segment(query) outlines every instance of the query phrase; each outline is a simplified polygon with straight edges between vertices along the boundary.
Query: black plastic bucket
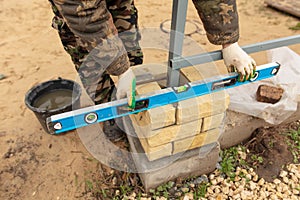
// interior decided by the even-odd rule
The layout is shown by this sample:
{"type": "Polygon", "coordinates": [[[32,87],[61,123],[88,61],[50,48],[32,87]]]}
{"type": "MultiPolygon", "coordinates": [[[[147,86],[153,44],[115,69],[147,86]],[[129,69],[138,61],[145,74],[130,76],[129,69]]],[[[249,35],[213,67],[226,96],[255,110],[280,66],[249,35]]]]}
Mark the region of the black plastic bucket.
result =
{"type": "Polygon", "coordinates": [[[56,80],[51,80],[40,84],[35,86],[29,90],[26,94],[25,99],[25,103],[28,108],[33,111],[43,128],[47,133],[50,133],[47,128],[46,119],[51,116],[57,114],[65,112],[70,111],[74,108],[78,108],[80,105],[81,88],[79,84],[73,81],[65,79],[60,79],[56,80]],[[65,104],[64,106],[53,109],[40,108],[35,106],[35,103],[37,99],[42,97],[43,96],[52,92],[58,91],[59,90],[64,90],[72,92],[72,98],[70,102],[70,103],[65,104]]]}

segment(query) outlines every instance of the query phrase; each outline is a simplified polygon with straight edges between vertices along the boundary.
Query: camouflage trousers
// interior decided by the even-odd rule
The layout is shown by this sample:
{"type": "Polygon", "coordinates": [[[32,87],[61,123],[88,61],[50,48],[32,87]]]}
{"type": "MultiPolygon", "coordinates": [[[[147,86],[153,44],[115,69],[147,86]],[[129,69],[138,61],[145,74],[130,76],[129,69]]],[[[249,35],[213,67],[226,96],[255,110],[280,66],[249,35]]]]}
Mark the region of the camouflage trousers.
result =
{"type": "MultiPolygon", "coordinates": [[[[131,66],[141,64],[143,63],[143,54],[139,45],[140,35],[138,29],[138,12],[134,4],[134,0],[106,0],[107,8],[103,9],[108,9],[112,16],[114,24],[118,31],[118,34],[123,43],[127,53],[131,66]]],[[[51,0],[49,0],[52,6],[52,9],[55,16],[52,21],[52,27],[57,30],[61,40],[63,46],[66,52],[70,55],[73,62],[77,71],[81,70],[82,65],[90,52],[84,47],[77,42],[76,37],[65,22],[63,18],[59,12],[57,8],[51,0]]],[[[106,102],[111,100],[112,93],[114,89],[114,84],[108,73],[104,72],[101,77],[94,79],[91,77],[90,81],[97,80],[97,83],[90,83],[93,85],[97,84],[96,91],[90,91],[89,88],[85,88],[87,92],[96,104],[106,102]]],[[[95,72],[88,72],[84,72],[94,77],[95,72]]]]}

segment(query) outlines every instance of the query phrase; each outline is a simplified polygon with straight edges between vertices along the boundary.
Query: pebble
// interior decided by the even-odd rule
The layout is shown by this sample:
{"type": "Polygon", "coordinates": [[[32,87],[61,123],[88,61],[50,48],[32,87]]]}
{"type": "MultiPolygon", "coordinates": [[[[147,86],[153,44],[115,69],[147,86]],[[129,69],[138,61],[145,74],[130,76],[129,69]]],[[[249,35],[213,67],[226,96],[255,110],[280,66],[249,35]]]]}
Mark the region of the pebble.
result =
{"type": "Polygon", "coordinates": [[[259,186],[263,186],[265,182],[266,181],[262,178],[261,178],[258,183],[259,186]]]}
{"type": "Polygon", "coordinates": [[[254,175],[252,180],[255,182],[259,181],[258,180],[258,175],[256,174],[254,175]]]}
{"type": "Polygon", "coordinates": [[[298,178],[294,175],[291,175],[291,178],[293,182],[297,183],[298,182],[298,178]]]}
{"type": "Polygon", "coordinates": [[[229,187],[224,187],[222,188],[221,189],[222,193],[226,194],[226,196],[229,192],[229,187]]]}
{"type": "Polygon", "coordinates": [[[289,181],[288,177],[283,177],[283,182],[287,184],[289,183],[289,181]]]}
{"type": "Polygon", "coordinates": [[[282,182],[278,179],[274,179],[273,183],[275,183],[277,185],[281,183],[282,182]]]}
{"type": "Polygon", "coordinates": [[[249,183],[249,187],[251,190],[255,190],[257,186],[256,185],[253,181],[250,181],[249,183]]]}
{"type": "Polygon", "coordinates": [[[288,172],[287,172],[283,170],[284,171],[281,171],[279,176],[282,177],[282,178],[287,176],[288,174],[288,172]]]}
{"type": "Polygon", "coordinates": [[[217,181],[218,180],[214,179],[212,180],[211,181],[212,186],[213,185],[217,185],[217,181]]]}
{"type": "Polygon", "coordinates": [[[184,194],[185,193],[189,192],[189,188],[184,188],[186,187],[182,188],[181,189],[181,190],[184,194]]]}
{"type": "Polygon", "coordinates": [[[219,200],[226,199],[232,199],[236,200],[243,199],[269,199],[273,200],[282,199],[291,200],[296,199],[298,200],[300,195],[299,186],[300,188],[299,182],[300,166],[298,170],[298,165],[290,164],[292,165],[287,166],[287,170],[282,170],[279,175],[280,178],[275,178],[272,182],[268,182],[256,174],[253,169],[242,169],[238,167],[236,170],[236,176],[233,182],[228,176],[225,180],[223,173],[222,175],[218,170],[213,173],[207,176],[202,176],[196,179],[191,183],[187,184],[189,187],[184,187],[179,190],[174,194],[184,200],[190,200],[194,199],[193,195],[194,195],[190,188],[195,188],[199,183],[203,183],[203,181],[210,183],[205,196],[207,198],[199,198],[202,199],[215,199],[219,200]],[[237,175],[243,175],[244,179],[237,175]],[[184,197],[180,196],[183,195],[184,197]]]}

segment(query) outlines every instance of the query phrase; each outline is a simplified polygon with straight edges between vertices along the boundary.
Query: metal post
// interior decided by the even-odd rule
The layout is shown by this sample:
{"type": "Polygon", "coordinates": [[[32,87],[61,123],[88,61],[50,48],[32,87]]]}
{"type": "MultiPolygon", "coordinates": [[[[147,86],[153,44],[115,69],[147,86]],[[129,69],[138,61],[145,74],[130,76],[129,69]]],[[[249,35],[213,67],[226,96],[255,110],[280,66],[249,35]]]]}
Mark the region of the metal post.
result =
{"type": "Polygon", "coordinates": [[[181,58],[184,36],[185,25],[186,19],[188,0],[173,0],[172,17],[171,29],[170,36],[169,57],[168,70],[168,75],[167,86],[178,86],[179,84],[179,77],[180,73],[178,69],[176,69],[172,68],[171,63],[170,61],[176,58],[181,58]]]}
{"type": "MultiPolygon", "coordinates": [[[[222,59],[222,54],[221,50],[217,50],[219,51],[215,51],[186,57],[177,57],[170,60],[170,65],[172,66],[172,70],[174,70],[182,68],[189,66],[193,66],[195,65],[202,64],[222,59]]],[[[290,36],[288,37],[271,40],[258,43],[249,45],[242,47],[243,50],[249,54],[252,53],[256,52],[263,51],[289,45],[296,44],[300,43],[300,35],[296,35],[294,36],[290,36]]]]}

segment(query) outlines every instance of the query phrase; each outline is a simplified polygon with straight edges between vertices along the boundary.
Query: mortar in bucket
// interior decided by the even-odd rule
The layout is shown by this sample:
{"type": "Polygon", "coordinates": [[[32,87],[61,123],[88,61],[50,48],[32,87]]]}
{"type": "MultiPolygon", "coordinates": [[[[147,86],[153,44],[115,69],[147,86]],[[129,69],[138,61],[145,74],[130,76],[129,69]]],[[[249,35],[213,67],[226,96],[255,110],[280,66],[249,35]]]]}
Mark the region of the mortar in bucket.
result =
{"type": "Polygon", "coordinates": [[[74,108],[78,108],[80,104],[81,88],[79,84],[73,81],[60,78],[56,80],[52,80],[45,82],[39,84],[30,89],[26,94],[25,99],[25,103],[28,108],[33,111],[43,128],[47,133],[50,133],[47,127],[46,120],[49,117],[53,115],[58,114],[65,112],[70,111],[74,108]]]}

